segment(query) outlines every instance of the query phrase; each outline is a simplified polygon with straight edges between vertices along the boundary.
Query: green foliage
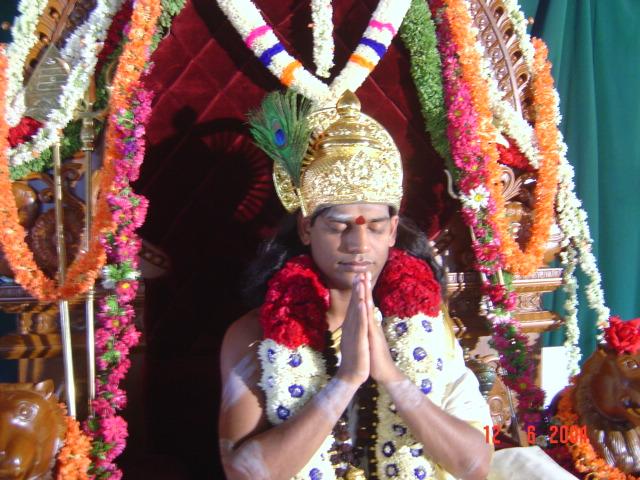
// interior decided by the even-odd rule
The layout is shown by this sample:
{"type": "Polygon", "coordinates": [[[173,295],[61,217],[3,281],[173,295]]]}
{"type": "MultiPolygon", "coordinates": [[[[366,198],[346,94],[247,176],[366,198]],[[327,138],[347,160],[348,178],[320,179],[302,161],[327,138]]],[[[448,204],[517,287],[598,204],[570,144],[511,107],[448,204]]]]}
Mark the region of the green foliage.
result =
{"type": "Polygon", "coordinates": [[[425,0],[412,0],[411,5],[400,28],[399,34],[409,52],[411,60],[411,72],[421,105],[423,117],[434,148],[439,155],[445,160],[445,165],[457,181],[458,171],[452,160],[448,139],[446,134],[447,118],[444,100],[440,57],[437,46],[437,40],[434,23],[425,0]]]}
{"type": "Polygon", "coordinates": [[[169,31],[174,17],[179,14],[184,7],[187,0],[162,0],[162,12],[158,20],[156,31],[153,37],[151,49],[153,51],[155,50],[160,42],[166,35],[169,31]]]}
{"type": "Polygon", "coordinates": [[[302,162],[307,149],[311,133],[311,129],[307,118],[311,108],[311,101],[291,90],[283,92],[272,92],[266,96],[262,103],[261,109],[248,113],[250,130],[256,144],[260,148],[271,158],[282,165],[288,173],[295,187],[299,187],[302,162]]]}

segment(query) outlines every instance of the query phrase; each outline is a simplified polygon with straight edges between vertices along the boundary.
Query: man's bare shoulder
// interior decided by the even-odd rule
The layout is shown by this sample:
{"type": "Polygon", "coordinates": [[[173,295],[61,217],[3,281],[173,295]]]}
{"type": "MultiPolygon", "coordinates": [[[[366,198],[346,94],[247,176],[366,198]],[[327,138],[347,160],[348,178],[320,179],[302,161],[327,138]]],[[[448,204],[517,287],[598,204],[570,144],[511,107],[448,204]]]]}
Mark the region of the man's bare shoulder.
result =
{"type": "Polygon", "coordinates": [[[239,359],[245,356],[249,351],[254,350],[256,345],[262,338],[262,329],[259,322],[259,310],[255,309],[250,311],[235,321],[228,327],[223,341],[222,352],[222,359],[239,359]]]}

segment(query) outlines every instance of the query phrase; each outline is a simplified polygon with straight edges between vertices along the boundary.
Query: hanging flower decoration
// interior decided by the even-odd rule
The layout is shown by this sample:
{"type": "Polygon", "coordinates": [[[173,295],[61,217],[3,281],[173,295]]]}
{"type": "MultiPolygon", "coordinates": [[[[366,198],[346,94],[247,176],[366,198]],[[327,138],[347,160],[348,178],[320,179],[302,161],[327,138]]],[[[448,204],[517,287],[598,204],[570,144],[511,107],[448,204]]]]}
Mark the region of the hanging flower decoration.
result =
{"type": "Polygon", "coordinates": [[[313,39],[313,56],[316,67],[316,74],[321,77],[326,78],[330,77],[330,70],[334,65],[334,53],[335,47],[333,39],[333,6],[331,0],[311,0],[311,12],[313,39]]]}
{"type": "MultiPolygon", "coordinates": [[[[49,112],[43,126],[26,142],[20,144],[8,151],[9,159],[12,170],[18,170],[23,173],[31,171],[28,165],[32,162],[37,162],[41,154],[61,139],[61,132],[70,122],[89,85],[100,49],[113,15],[118,11],[123,0],[97,0],[96,5],[85,22],[81,25],[68,37],[60,55],[70,66],[68,77],[57,100],[58,106],[49,112]]],[[[18,108],[12,113],[21,118],[24,113],[24,102],[16,98],[23,96],[24,92],[20,90],[15,97],[9,97],[6,102],[20,104],[22,108],[18,108]]],[[[35,31],[30,34],[35,36],[35,31]]],[[[19,68],[23,68],[23,62],[19,68]]]]}
{"type": "Polygon", "coordinates": [[[255,4],[250,0],[218,0],[219,6],[247,45],[265,66],[284,86],[289,87],[308,98],[318,105],[334,102],[347,90],[356,91],[368,77],[386,52],[400,25],[409,6],[410,0],[380,0],[364,33],[355,50],[350,56],[347,64],[329,86],[303,67],[302,63],[290,55],[276,36],[271,26],[267,24],[255,4]]]}
{"type": "Polygon", "coordinates": [[[125,0],[118,12],[115,14],[107,32],[103,47],[98,55],[95,70],[97,76],[101,75],[103,66],[116,54],[117,54],[122,41],[126,26],[130,20],[133,6],[133,0],[125,0]]]}
{"type": "Polygon", "coordinates": [[[458,170],[452,162],[450,149],[446,131],[446,114],[443,94],[441,58],[438,49],[435,27],[427,4],[421,0],[412,0],[400,30],[399,34],[410,55],[411,61],[411,74],[419,98],[425,125],[431,139],[431,143],[438,154],[444,159],[446,167],[457,180],[458,170]]]}
{"type": "MultiPolygon", "coordinates": [[[[87,291],[93,284],[106,259],[104,250],[97,234],[92,237],[88,251],[79,253],[69,268],[64,283],[58,284],[50,278],[36,265],[33,253],[25,241],[26,232],[20,223],[16,204],[12,191],[7,154],[8,126],[5,119],[0,117],[0,213],[0,245],[10,266],[15,274],[16,281],[28,291],[32,296],[40,301],[49,302],[61,299],[69,299],[87,291]]],[[[113,231],[114,225],[104,193],[98,199],[93,229],[98,234],[105,234],[113,231]]],[[[106,192],[110,190],[113,177],[113,166],[114,152],[106,152],[100,186],[100,192],[106,192]]],[[[4,76],[7,67],[6,58],[3,53],[0,68],[3,75],[0,87],[0,112],[5,106],[6,75],[4,76]]]]}
{"type": "Polygon", "coordinates": [[[494,200],[495,207],[489,214],[500,236],[500,240],[506,268],[511,273],[526,275],[533,273],[541,265],[553,220],[555,200],[557,190],[558,148],[559,135],[557,126],[558,116],[558,96],[554,89],[545,44],[541,41],[535,39],[536,54],[534,61],[532,88],[536,112],[535,131],[540,157],[540,162],[535,190],[536,201],[533,210],[533,222],[530,239],[523,252],[511,234],[505,211],[504,199],[502,194],[501,171],[499,167],[499,154],[495,140],[498,134],[493,124],[493,114],[490,108],[487,83],[480,72],[481,58],[480,54],[474,47],[476,42],[472,23],[467,4],[461,0],[446,2],[445,14],[450,25],[452,39],[457,47],[462,77],[467,84],[470,91],[472,103],[477,115],[478,136],[482,140],[479,145],[486,162],[484,167],[487,174],[485,183],[494,200]]]}
{"type": "Polygon", "coordinates": [[[146,199],[132,191],[130,183],[138,178],[139,169],[144,157],[145,139],[145,125],[150,115],[151,94],[144,90],[140,79],[147,66],[156,22],[161,10],[160,0],[136,0],[127,35],[127,42],[120,57],[112,88],[110,121],[106,144],[109,154],[113,156],[115,173],[112,187],[105,193],[114,221],[118,224],[115,232],[100,237],[108,252],[109,264],[104,270],[104,286],[114,291],[100,301],[98,318],[100,326],[96,332],[96,398],[92,403],[93,414],[86,422],[85,429],[92,437],[92,462],[91,473],[97,478],[119,479],[123,475],[114,462],[124,449],[127,435],[127,423],[118,413],[126,404],[126,393],[119,386],[130,366],[129,351],[137,343],[140,335],[134,324],[135,313],[131,304],[137,293],[139,276],[137,255],[141,243],[135,232],[143,223],[148,204],[146,199]]]}
{"type": "Polygon", "coordinates": [[[12,29],[12,40],[6,48],[7,66],[6,76],[7,84],[4,94],[6,104],[1,112],[5,112],[7,123],[11,126],[16,126],[20,121],[24,108],[24,97],[18,94],[23,87],[24,81],[24,67],[27,56],[38,40],[35,31],[41,16],[48,3],[48,0],[20,0],[17,9],[19,14],[12,29]]]}
{"type": "Polygon", "coordinates": [[[496,211],[495,197],[487,193],[487,179],[492,177],[487,167],[488,161],[481,148],[482,141],[479,135],[479,116],[474,107],[470,88],[463,77],[458,52],[460,47],[454,42],[450,26],[448,5],[456,3],[439,0],[435,0],[429,3],[436,14],[436,23],[443,68],[445,103],[447,109],[448,133],[453,161],[459,171],[458,185],[462,202],[462,216],[472,233],[472,246],[476,259],[476,268],[483,276],[484,307],[487,317],[492,323],[492,346],[499,352],[501,365],[505,371],[503,379],[508,386],[518,393],[518,408],[520,420],[526,424],[539,425],[542,419],[541,410],[544,400],[544,393],[535,383],[535,366],[531,360],[528,338],[521,332],[519,324],[510,313],[516,306],[515,293],[500,280],[504,262],[500,236],[491,213],[496,211]]]}

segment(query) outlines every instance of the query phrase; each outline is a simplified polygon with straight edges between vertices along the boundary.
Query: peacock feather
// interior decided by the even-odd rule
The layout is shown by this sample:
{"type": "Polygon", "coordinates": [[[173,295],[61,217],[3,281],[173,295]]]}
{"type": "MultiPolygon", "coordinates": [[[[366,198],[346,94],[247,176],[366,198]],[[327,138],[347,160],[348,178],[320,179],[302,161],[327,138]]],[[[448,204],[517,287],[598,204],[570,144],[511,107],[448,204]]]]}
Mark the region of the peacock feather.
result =
{"type": "Polygon", "coordinates": [[[300,179],[302,163],[310,139],[311,129],[307,118],[311,108],[311,101],[291,90],[283,92],[278,91],[269,93],[262,102],[261,108],[248,114],[248,120],[251,133],[257,146],[286,170],[296,188],[300,187],[300,179]]]}

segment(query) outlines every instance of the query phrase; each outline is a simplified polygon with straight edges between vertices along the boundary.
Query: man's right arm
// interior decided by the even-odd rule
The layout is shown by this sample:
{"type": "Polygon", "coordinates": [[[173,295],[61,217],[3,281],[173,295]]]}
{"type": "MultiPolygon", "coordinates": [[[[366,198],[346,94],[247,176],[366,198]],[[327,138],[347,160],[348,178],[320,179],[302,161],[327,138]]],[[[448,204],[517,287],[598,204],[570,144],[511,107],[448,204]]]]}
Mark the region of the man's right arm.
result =
{"type": "Polygon", "coordinates": [[[228,480],[290,479],[304,467],[329,434],[359,386],[350,376],[337,374],[316,397],[307,403],[294,417],[275,427],[270,427],[264,413],[264,396],[257,384],[260,376],[257,344],[262,336],[256,311],[241,318],[230,327],[224,338],[221,355],[222,382],[223,390],[219,422],[219,436],[222,461],[228,480]]]}

